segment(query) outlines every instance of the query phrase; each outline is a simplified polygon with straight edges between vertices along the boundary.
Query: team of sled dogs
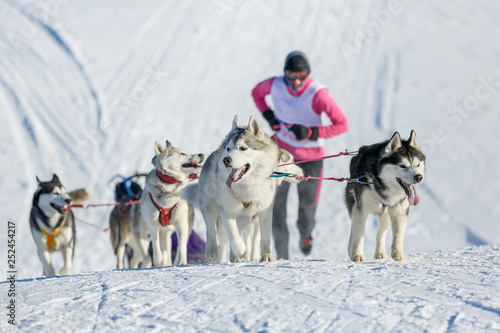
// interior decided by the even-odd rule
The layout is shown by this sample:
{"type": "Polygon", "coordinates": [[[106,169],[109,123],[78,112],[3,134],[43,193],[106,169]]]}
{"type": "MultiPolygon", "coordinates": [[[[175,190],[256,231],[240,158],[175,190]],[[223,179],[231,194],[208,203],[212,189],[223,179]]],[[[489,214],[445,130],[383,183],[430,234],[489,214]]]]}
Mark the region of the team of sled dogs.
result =
{"type": "MultiPolygon", "coordinates": [[[[271,248],[272,210],[276,190],[282,181],[298,182],[303,175],[301,168],[294,164],[292,155],[277,146],[273,138],[266,135],[255,117],[251,116],[247,126],[240,125],[236,115],[231,129],[218,148],[205,161],[202,153],[192,154],[174,147],[168,140],[165,145],[155,142],[152,163],[154,167],[148,174],[139,204],[117,207],[113,209],[109,220],[112,246],[117,258],[117,268],[121,270],[127,244],[133,249],[130,268],[171,265],[171,234],[176,231],[178,242],[174,265],[187,265],[187,242],[193,226],[195,206],[201,211],[206,225],[206,260],[223,262],[228,260],[228,251],[232,261],[248,260],[275,261],[271,248]],[[298,175],[293,177],[274,178],[269,176],[275,171],[298,175]],[[188,184],[192,175],[200,170],[198,183],[188,184]],[[153,251],[152,262],[148,252],[150,240],[153,251]]],[[[425,176],[425,158],[417,142],[416,133],[412,131],[408,140],[402,140],[397,131],[390,140],[360,148],[350,164],[350,178],[354,179],[366,175],[367,182],[348,182],[345,192],[345,201],[351,221],[348,253],[351,260],[357,262],[366,260],[363,253],[364,227],[369,214],[379,215],[380,227],[376,237],[376,259],[387,258],[385,247],[387,231],[392,226],[393,234],[391,257],[399,261],[404,259],[403,242],[410,205],[417,205],[420,199],[417,188],[425,176]]],[[[37,179],[39,186],[34,196],[30,219],[31,229],[43,267],[43,275],[54,275],[50,254],[56,251],[62,252],[65,263],[59,274],[70,274],[75,242],[75,224],[70,205],[83,203],[89,197],[84,189],[68,193],[55,174],[51,181],[43,182],[37,179]]]]}

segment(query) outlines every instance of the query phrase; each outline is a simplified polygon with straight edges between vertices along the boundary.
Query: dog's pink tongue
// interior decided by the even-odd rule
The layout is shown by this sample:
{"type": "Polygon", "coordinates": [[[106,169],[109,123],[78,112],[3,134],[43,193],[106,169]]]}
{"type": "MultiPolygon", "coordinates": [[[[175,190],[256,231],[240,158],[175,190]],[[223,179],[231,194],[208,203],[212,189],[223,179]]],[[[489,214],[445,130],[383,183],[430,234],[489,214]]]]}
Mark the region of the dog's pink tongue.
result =
{"type": "Polygon", "coordinates": [[[417,186],[413,184],[409,186],[409,193],[410,191],[408,198],[410,205],[414,205],[414,206],[418,205],[420,201],[420,197],[418,192],[417,190],[417,186]]]}
{"type": "Polygon", "coordinates": [[[232,170],[228,177],[226,181],[226,185],[230,188],[232,188],[233,183],[237,180],[241,173],[244,167],[242,167],[238,169],[232,169],[232,170]]]}

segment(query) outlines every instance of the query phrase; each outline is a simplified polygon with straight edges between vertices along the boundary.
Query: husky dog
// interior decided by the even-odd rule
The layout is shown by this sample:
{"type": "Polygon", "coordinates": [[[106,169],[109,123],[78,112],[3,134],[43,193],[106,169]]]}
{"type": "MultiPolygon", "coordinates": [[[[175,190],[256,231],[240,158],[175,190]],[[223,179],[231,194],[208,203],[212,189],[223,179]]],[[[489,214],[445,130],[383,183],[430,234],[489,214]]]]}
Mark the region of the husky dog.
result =
{"type": "Polygon", "coordinates": [[[109,218],[110,232],[110,238],[113,249],[117,258],[117,269],[124,269],[124,258],[126,251],[127,244],[133,249],[130,261],[129,268],[136,269],[142,261],[141,267],[151,267],[151,259],[147,250],[150,242],[150,235],[147,223],[143,218],[138,204],[126,204],[133,200],[137,200],[136,196],[125,196],[121,201],[119,206],[114,207],[109,218]]]}
{"type": "Polygon", "coordinates": [[[351,178],[355,178],[368,175],[361,180],[375,184],[348,183],[345,194],[346,204],[351,220],[351,229],[349,241],[348,252],[350,259],[355,262],[366,261],[363,253],[364,231],[367,216],[371,213],[379,216],[380,225],[376,240],[376,246],[375,259],[387,258],[385,246],[387,231],[392,226],[393,237],[391,255],[394,260],[400,261],[404,259],[403,240],[407,224],[410,205],[416,205],[421,201],[416,187],[423,181],[425,174],[425,157],[421,151],[417,141],[416,133],[412,129],[409,140],[402,141],[398,132],[388,141],[360,148],[357,156],[352,159],[350,165],[350,172],[351,178]]]}
{"type": "Polygon", "coordinates": [[[201,209],[206,225],[207,240],[206,251],[206,257],[208,261],[218,260],[217,239],[217,223],[220,218],[228,235],[231,249],[236,258],[243,258],[246,251],[246,246],[240,235],[253,217],[258,218],[260,224],[261,248],[261,254],[260,261],[275,261],[271,246],[272,209],[277,183],[270,175],[277,167],[279,159],[279,151],[275,142],[265,134],[256,118],[251,116],[247,127],[239,125],[237,116],[235,116],[231,130],[218,149],[211,154],[202,169],[198,183],[187,187],[183,194],[186,199],[201,209]]]}
{"type": "MultiPolygon", "coordinates": [[[[251,221],[243,231],[242,236],[246,246],[245,261],[259,261],[260,237],[260,231],[259,222],[256,217],[252,217],[251,221]]],[[[279,148],[280,155],[278,165],[276,171],[296,176],[294,177],[272,177],[276,184],[277,187],[284,181],[292,183],[296,183],[300,181],[300,178],[304,176],[302,168],[294,164],[294,158],[289,152],[282,148],[279,148]],[[287,165],[280,166],[280,165],[285,164],[287,165]]],[[[222,261],[226,261],[225,256],[227,253],[227,249],[224,243],[227,244],[227,241],[222,241],[228,238],[224,228],[217,227],[220,245],[219,248],[219,255],[222,261]]]]}
{"type": "Polygon", "coordinates": [[[37,249],[38,254],[43,266],[43,276],[50,276],[55,274],[51,259],[51,253],[58,251],[62,252],[64,260],[64,265],[60,271],[60,275],[67,275],[71,274],[71,267],[74,254],[75,240],[76,235],[75,230],[74,216],[69,207],[72,204],[79,205],[89,199],[89,194],[83,189],[76,190],[68,193],[56,174],[54,174],[52,180],[44,183],[37,178],[38,188],[34,195],[32,207],[30,215],[30,227],[37,249]]]}
{"type": "MultiPolygon", "coordinates": [[[[172,265],[171,250],[172,244],[171,235],[175,230],[179,241],[174,264],[187,265],[187,245],[194,221],[194,209],[180,195],[181,190],[187,185],[191,174],[200,169],[204,158],[204,154],[189,154],[172,146],[171,142],[167,141],[165,146],[155,142],[155,155],[152,162],[155,168],[146,176],[145,188],[141,195],[140,212],[148,227],[152,242],[153,250],[153,262],[156,267],[168,266],[172,265]]],[[[143,257],[147,255],[147,248],[141,246],[140,250],[143,257]]]]}

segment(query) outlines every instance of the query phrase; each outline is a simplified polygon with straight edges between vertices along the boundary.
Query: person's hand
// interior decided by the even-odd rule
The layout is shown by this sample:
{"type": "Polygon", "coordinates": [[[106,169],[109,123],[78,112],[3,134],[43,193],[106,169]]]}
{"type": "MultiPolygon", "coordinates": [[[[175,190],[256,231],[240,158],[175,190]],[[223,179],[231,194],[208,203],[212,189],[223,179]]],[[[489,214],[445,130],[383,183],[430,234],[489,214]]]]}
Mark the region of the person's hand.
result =
{"type": "Polygon", "coordinates": [[[273,130],[278,131],[279,129],[279,127],[274,128],[275,125],[279,125],[280,124],[278,120],[275,118],[274,113],[272,110],[269,109],[263,112],[263,117],[266,119],[273,130]]]}
{"type": "Polygon", "coordinates": [[[308,127],[301,125],[293,125],[290,129],[295,135],[298,141],[306,139],[313,141],[315,141],[318,139],[319,135],[319,131],[318,127],[308,127]]]}

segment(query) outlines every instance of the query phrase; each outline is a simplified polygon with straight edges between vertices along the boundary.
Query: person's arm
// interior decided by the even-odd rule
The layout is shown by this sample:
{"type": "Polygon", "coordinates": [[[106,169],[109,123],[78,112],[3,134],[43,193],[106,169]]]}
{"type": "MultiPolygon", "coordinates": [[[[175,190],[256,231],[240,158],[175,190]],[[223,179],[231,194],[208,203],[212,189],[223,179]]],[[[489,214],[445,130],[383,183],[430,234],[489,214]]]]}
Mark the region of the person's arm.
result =
{"type": "Polygon", "coordinates": [[[325,138],[330,138],[345,133],[349,127],[347,119],[342,111],[333,99],[329,94],[326,88],[318,91],[314,97],[312,105],[313,110],[318,114],[325,112],[331,121],[332,125],[318,127],[318,137],[325,138]]]}
{"type": "Polygon", "coordinates": [[[265,111],[270,109],[266,102],[265,97],[271,93],[271,89],[273,81],[274,81],[274,77],[269,79],[268,79],[259,83],[252,91],[252,96],[254,100],[255,104],[261,113],[265,111]]]}
{"type": "Polygon", "coordinates": [[[252,96],[257,107],[272,129],[276,131],[279,129],[279,122],[275,119],[274,113],[266,103],[265,97],[271,93],[272,84],[274,80],[274,77],[261,82],[252,90],[252,96]]]}

